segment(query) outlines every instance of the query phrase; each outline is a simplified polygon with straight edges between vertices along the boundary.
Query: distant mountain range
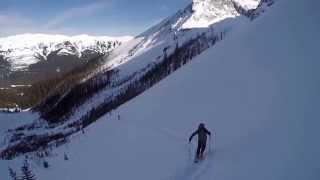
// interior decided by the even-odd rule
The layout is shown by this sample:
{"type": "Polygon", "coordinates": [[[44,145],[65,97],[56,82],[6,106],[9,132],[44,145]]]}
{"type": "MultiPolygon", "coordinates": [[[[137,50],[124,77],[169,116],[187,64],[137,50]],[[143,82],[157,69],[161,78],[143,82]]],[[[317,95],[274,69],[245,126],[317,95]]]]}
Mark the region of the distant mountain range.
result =
{"type": "Polygon", "coordinates": [[[25,70],[31,65],[35,64],[39,62],[48,60],[50,56],[57,55],[73,55],[79,58],[85,58],[88,54],[101,53],[105,53],[111,51],[122,43],[127,41],[133,38],[129,36],[123,37],[109,37],[105,36],[97,37],[85,35],[73,36],[56,35],[36,34],[21,34],[23,35],[9,36],[11,37],[0,38],[0,60],[2,64],[6,64],[10,66],[9,69],[13,71],[25,70]]]}
{"type": "Polygon", "coordinates": [[[45,96],[47,91],[55,86],[59,82],[60,82],[63,76],[76,68],[82,68],[87,67],[89,63],[97,65],[97,59],[107,56],[114,49],[124,43],[132,39],[130,36],[118,37],[109,37],[105,36],[97,37],[85,35],[73,36],[56,35],[36,34],[23,34],[2,38],[0,38],[0,108],[15,107],[19,106],[26,107],[33,105],[37,100],[42,98],[35,91],[41,91],[43,96],[45,96]],[[53,82],[51,81],[57,82],[50,86],[46,86],[46,90],[42,87],[44,83],[53,82]],[[38,84],[43,88],[30,89],[34,84],[38,84]],[[30,95],[38,97],[30,100],[30,95]]]}

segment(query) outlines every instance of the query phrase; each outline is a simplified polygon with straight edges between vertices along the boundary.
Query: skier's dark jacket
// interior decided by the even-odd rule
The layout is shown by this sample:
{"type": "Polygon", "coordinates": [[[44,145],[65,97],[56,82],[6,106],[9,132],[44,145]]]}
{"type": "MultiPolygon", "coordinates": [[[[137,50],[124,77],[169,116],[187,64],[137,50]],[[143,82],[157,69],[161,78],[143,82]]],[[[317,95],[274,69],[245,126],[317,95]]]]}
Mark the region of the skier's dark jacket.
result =
{"type": "Polygon", "coordinates": [[[204,127],[204,125],[200,125],[197,130],[193,133],[192,134],[189,139],[189,143],[191,141],[194,136],[198,134],[198,144],[202,144],[204,143],[205,145],[207,138],[207,133],[210,137],[211,136],[211,132],[204,127]]]}

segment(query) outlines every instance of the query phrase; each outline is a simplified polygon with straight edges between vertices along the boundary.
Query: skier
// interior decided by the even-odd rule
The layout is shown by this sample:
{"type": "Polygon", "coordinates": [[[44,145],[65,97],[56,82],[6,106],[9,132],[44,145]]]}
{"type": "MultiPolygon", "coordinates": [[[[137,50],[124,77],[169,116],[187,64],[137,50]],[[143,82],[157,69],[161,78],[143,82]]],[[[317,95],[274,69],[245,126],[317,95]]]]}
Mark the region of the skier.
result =
{"type": "Polygon", "coordinates": [[[189,143],[191,143],[192,138],[196,135],[198,135],[198,145],[196,154],[196,158],[195,160],[196,162],[200,159],[203,159],[203,154],[205,150],[206,146],[207,137],[207,133],[210,137],[211,136],[211,132],[206,129],[204,123],[200,123],[200,124],[197,130],[193,133],[192,134],[189,139],[189,143]]]}

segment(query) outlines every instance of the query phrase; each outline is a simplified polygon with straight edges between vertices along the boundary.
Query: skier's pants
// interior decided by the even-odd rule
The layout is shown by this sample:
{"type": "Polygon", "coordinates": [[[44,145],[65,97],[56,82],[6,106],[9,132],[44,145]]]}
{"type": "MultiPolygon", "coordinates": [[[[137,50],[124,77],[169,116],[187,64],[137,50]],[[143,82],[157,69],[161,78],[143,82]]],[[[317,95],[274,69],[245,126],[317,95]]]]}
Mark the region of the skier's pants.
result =
{"type": "Polygon", "coordinates": [[[199,158],[201,154],[202,156],[204,152],[206,147],[206,142],[204,141],[205,142],[199,141],[198,143],[197,152],[197,157],[199,158]]]}

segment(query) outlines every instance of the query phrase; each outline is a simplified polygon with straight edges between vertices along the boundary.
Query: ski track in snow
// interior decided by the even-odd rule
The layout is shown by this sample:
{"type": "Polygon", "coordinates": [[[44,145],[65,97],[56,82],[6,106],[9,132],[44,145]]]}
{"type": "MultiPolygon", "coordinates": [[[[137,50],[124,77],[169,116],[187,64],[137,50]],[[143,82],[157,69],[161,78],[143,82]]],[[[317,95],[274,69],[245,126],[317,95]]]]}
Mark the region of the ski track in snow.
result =
{"type": "MultiPolygon", "coordinates": [[[[169,141],[173,141],[180,144],[180,148],[183,153],[185,158],[184,161],[185,166],[181,167],[174,173],[161,180],[194,180],[198,179],[208,171],[213,169],[214,163],[213,159],[216,152],[212,147],[212,143],[208,138],[207,146],[205,152],[205,159],[200,161],[197,163],[194,162],[194,159],[197,147],[196,140],[191,144],[187,144],[187,139],[178,135],[175,131],[168,128],[162,128],[156,127],[147,122],[143,120],[132,122],[126,119],[121,119],[119,122],[125,126],[128,125],[132,127],[139,128],[148,129],[153,131],[160,135],[165,136],[169,141]]],[[[116,120],[116,117],[111,118],[116,120]]]]}
{"type": "Polygon", "coordinates": [[[189,148],[188,158],[186,158],[185,163],[187,165],[178,170],[172,175],[162,180],[195,180],[200,178],[207,173],[204,172],[213,171],[214,161],[214,157],[215,151],[213,150],[209,151],[207,148],[206,151],[205,158],[202,160],[196,163],[194,161],[194,156],[196,148],[194,145],[191,151],[189,148]]]}

